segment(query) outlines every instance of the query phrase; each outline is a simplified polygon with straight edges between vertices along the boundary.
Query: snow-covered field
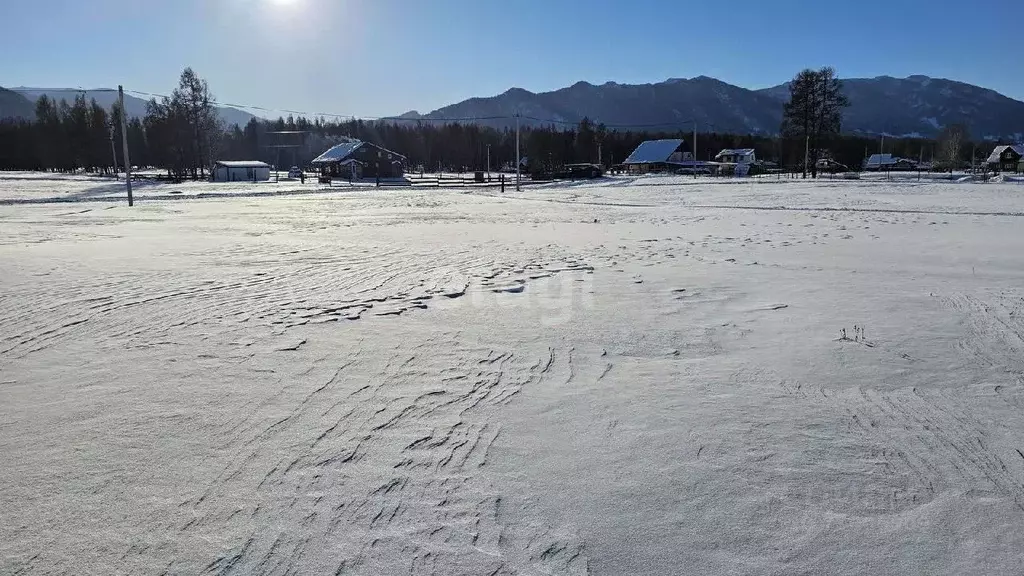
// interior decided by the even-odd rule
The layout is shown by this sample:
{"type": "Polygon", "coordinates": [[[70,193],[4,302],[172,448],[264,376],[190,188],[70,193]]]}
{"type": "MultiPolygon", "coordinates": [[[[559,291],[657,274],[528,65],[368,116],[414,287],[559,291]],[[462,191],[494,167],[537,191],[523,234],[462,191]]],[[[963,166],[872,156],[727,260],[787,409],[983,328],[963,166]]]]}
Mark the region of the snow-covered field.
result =
{"type": "MultiPolygon", "coordinates": [[[[106,202],[127,201],[127,192],[123,176],[119,179],[88,175],[76,175],[60,176],[44,173],[19,172],[9,173],[0,172],[0,204],[26,204],[68,202],[106,202]]],[[[255,183],[247,182],[213,183],[206,181],[174,183],[151,180],[133,181],[133,195],[136,200],[174,200],[201,197],[233,196],[238,197],[306,194],[338,188],[374,187],[375,183],[371,181],[352,183],[340,181],[328,186],[318,184],[315,176],[309,175],[305,184],[296,179],[287,179],[282,176],[280,180],[255,183]]]]}
{"type": "Polygon", "coordinates": [[[235,198],[196,198],[210,183],[170,200],[158,184],[134,206],[97,199],[97,182],[24,175],[0,176],[0,573],[191,574],[1019,574],[1024,557],[1024,185],[875,180],[806,182],[643,177],[533,187],[520,192],[390,189],[261,197],[254,190],[301,190],[299,184],[234,185],[235,198]],[[90,202],[18,205],[4,200],[77,196],[90,202]]]}

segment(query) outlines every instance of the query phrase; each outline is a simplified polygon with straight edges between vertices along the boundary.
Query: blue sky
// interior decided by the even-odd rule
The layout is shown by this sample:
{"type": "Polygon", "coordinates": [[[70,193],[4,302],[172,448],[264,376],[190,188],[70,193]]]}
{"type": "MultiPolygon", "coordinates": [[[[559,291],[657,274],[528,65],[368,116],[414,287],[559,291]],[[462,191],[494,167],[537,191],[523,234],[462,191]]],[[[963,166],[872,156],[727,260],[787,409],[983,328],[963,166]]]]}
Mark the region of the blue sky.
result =
{"type": "Polygon", "coordinates": [[[1024,101],[1024,66],[1019,58],[1022,32],[1019,0],[990,0],[981,8],[953,0],[826,3],[790,0],[686,3],[675,0],[516,0],[512,2],[481,0],[48,0],[38,2],[1,0],[5,23],[0,39],[0,86],[95,87],[123,85],[128,89],[161,93],[171,91],[182,68],[188,64],[209,81],[218,100],[282,109],[368,116],[390,115],[416,109],[423,112],[473,96],[491,96],[516,85],[535,92],[556,89],[578,81],[634,83],[658,82],[670,77],[712,76],[744,87],[757,88],[783,83],[803,67],[834,66],[842,77],[923,74],[970,82],[1024,101]],[[996,16],[1001,13],[1016,14],[1017,22],[996,16]]]}

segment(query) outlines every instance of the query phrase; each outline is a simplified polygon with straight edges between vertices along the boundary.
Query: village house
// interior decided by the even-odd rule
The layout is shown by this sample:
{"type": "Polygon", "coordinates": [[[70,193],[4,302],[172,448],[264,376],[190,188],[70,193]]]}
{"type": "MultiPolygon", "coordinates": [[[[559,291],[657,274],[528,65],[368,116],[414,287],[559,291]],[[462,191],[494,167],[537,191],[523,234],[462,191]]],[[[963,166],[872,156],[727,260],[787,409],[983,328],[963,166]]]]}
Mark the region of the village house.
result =
{"type": "Polygon", "coordinates": [[[723,149],[715,156],[715,161],[726,164],[756,164],[756,159],[755,150],[751,148],[746,149],[723,149]]]}
{"type": "Polygon", "coordinates": [[[673,171],[685,165],[692,165],[693,161],[690,153],[683,150],[685,143],[681,138],[643,141],[621,165],[631,173],[664,172],[673,171]]]}
{"type": "Polygon", "coordinates": [[[871,154],[864,163],[864,170],[869,171],[881,171],[892,170],[897,165],[899,158],[895,157],[891,154],[871,154]]]}
{"type": "Polygon", "coordinates": [[[909,171],[918,169],[918,165],[916,161],[908,159],[897,157],[890,154],[873,154],[864,162],[864,171],[909,171]]]}
{"type": "Polygon", "coordinates": [[[404,175],[406,160],[405,156],[371,143],[352,140],[332,147],[313,160],[311,164],[319,170],[322,176],[357,180],[363,178],[399,178],[404,175]]]}
{"type": "Polygon", "coordinates": [[[997,172],[1020,172],[1024,155],[1024,145],[1019,144],[1017,145],[1007,145],[997,146],[986,161],[989,168],[997,172]]]}

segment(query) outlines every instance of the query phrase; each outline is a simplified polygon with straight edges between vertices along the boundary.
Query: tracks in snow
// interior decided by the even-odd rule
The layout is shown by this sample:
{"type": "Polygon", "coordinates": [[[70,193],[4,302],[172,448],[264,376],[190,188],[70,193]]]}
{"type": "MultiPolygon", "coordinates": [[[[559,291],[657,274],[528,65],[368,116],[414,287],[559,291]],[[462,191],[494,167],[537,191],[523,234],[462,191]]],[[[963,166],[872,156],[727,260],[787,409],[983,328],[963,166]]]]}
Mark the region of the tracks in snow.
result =
{"type": "Polygon", "coordinates": [[[240,526],[265,526],[205,566],[205,573],[285,574],[301,567],[325,567],[330,572],[439,574],[515,574],[530,566],[549,573],[586,574],[585,546],[573,535],[523,522],[522,501],[502,494],[487,473],[488,461],[501,429],[496,413],[525,388],[546,377],[555,356],[552,350],[504,351],[471,345],[459,333],[441,333],[424,342],[382,355],[359,344],[350,362],[336,368],[316,366],[296,389],[257,405],[222,427],[223,449],[232,454],[227,467],[192,499],[179,504],[189,518],[177,528],[184,534],[197,536],[240,526]]]}

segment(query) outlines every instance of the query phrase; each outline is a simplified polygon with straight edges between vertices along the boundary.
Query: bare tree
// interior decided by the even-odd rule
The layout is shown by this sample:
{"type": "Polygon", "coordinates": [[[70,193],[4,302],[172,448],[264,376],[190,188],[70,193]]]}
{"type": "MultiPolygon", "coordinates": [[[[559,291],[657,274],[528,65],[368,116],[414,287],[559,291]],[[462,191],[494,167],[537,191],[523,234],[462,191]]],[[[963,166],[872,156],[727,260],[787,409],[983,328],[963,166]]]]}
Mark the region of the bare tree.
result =
{"type": "Polygon", "coordinates": [[[954,123],[944,127],[938,138],[938,158],[944,166],[948,166],[951,175],[956,168],[960,166],[962,149],[964,145],[969,139],[969,133],[965,124],[961,123],[954,123]]]}

